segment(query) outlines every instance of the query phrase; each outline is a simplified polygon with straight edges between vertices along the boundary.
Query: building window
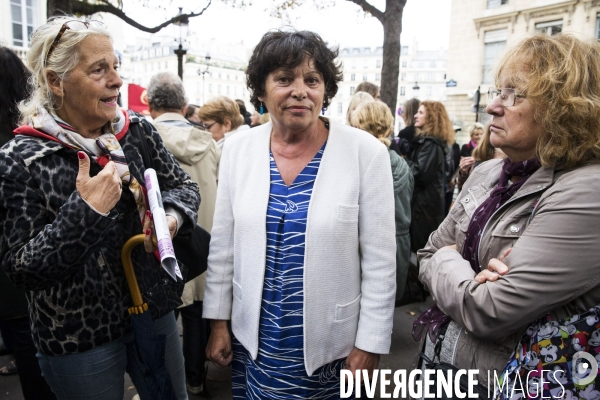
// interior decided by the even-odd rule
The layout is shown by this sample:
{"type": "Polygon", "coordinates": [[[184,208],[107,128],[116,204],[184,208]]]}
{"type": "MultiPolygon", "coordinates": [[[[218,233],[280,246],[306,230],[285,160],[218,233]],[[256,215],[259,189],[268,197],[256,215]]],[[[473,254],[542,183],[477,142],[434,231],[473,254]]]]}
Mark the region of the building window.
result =
{"type": "Polygon", "coordinates": [[[402,62],[402,68],[407,68],[407,62],[408,61],[404,60],[402,62]]]}
{"type": "Polygon", "coordinates": [[[415,81],[419,81],[420,79],[420,74],[416,73],[418,74],[415,74],[415,81]]]}
{"type": "Polygon", "coordinates": [[[402,86],[400,88],[400,94],[401,96],[405,96],[405,88],[406,87],[402,86]]]}
{"type": "Polygon", "coordinates": [[[432,68],[436,68],[436,63],[435,61],[431,61],[430,67],[432,68]]]}
{"type": "Polygon", "coordinates": [[[221,94],[221,85],[217,85],[217,93],[220,94],[221,94]]]}
{"type": "Polygon", "coordinates": [[[433,81],[434,79],[434,75],[430,73],[427,76],[427,81],[433,81]]]}
{"type": "Polygon", "coordinates": [[[502,30],[486,31],[484,38],[484,53],[482,77],[482,84],[490,84],[493,80],[492,72],[496,62],[505,48],[508,34],[507,29],[500,29],[502,30]]]}
{"type": "Polygon", "coordinates": [[[487,8],[490,9],[496,8],[501,6],[504,5],[508,4],[508,0],[487,0],[487,8]]]}
{"type": "Polygon", "coordinates": [[[401,81],[405,81],[406,79],[406,73],[402,73],[401,76],[401,81]]]}
{"type": "Polygon", "coordinates": [[[354,93],[355,88],[356,87],[352,86],[350,88],[350,95],[352,96],[354,93]]]}
{"type": "Polygon", "coordinates": [[[338,102],[337,112],[338,114],[342,114],[343,108],[343,104],[342,102],[338,102]]]}
{"type": "Polygon", "coordinates": [[[168,63],[169,62],[165,61],[165,69],[168,70],[168,63]]]}
{"type": "Polygon", "coordinates": [[[427,86],[426,89],[426,94],[427,96],[431,96],[432,94],[432,88],[431,86],[427,86]]]}
{"type": "Polygon", "coordinates": [[[162,48],[158,48],[157,50],[156,48],[156,56],[158,57],[162,56],[162,48]]]}
{"type": "Polygon", "coordinates": [[[356,60],[352,60],[351,63],[351,67],[352,69],[356,69],[356,60]]]}
{"type": "Polygon", "coordinates": [[[408,55],[409,51],[409,47],[407,46],[402,46],[401,49],[401,55],[408,55]]]}
{"type": "Polygon", "coordinates": [[[155,56],[155,51],[154,49],[149,51],[149,56],[150,58],[154,58],[155,56]]]}
{"type": "Polygon", "coordinates": [[[376,68],[381,68],[381,60],[379,59],[377,60],[376,61],[376,68]]]}
{"type": "Polygon", "coordinates": [[[349,80],[354,81],[355,81],[355,74],[351,74],[351,79],[349,80]]]}
{"type": "Polygon", "coordinates": [[[381,74],[378,73],[375,75],[375,79],[376,81],[380,81],[381,79],[381,74]]]}
{"type": "Polygon", "coordinates": [[[142,55],[142,59],[144,59],[148,58],[148,51],[143,51],[142,55]]]}
{"type": "Polygon", "coordinates": [[[367,81],[367,75],[363,75],[363,81],[367,81]]]}
{"type": "Polygon", "coordinates": [[[558,21],[553,21],[541,23],[536,24],[535,27],[536,32],[544,34],[553,35],[560,33],[562,31],[562,27],[563,23],[562,20],[556,20],[558,21]]]}
{"type": "Polygon", "coordinates": [[[424,66],[423,62],[419,62],[418,64],[418,68],[421,69],[425,68],[424,67],[424,66]]]}
{"type": "Polygon", "coordinates": [[[226,86],[226,94],[229,95],[230,93],[230,87],[228,86],[226,86]]]}
{"type": "Polygon", "coordinates": [[[12,27],[13,45],[25,47],[29,47],[29,39],[34,30],[34,26],[38,26],[37,15],[34,11],[38,9],[37,0],[11,0],[10,2],[12,22],[12,27]]]}
{"type": "Polygon", "coordinates": [[[213,91],[213,87],[212,82],[210,85],[209,83],[209,87],[208,89],[209,93],[212,93],[213,91]]]}

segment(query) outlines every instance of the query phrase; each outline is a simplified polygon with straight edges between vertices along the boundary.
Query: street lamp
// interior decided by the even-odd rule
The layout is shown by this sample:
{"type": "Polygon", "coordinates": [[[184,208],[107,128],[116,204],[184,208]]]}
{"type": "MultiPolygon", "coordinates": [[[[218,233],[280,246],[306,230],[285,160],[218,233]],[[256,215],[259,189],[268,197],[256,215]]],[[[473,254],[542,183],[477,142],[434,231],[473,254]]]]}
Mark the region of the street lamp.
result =
{"type": "Polygon", "coordinates": [[[420,88],[418,85],[418,82],[415,82],[415,84],[412,89],[415,93],[415,98],[418,98],[418,96],[420,88]]]}
{"type": "MultiPolygon", "coordinates": [[[[178,49],[173,52],[177,55],[178,61],[178,73],[179,77],[183,80],[183,56],[188,52],[182,48],[182,44],[187,36],[189,21],[187,16],[183,16],[173,23],[174,35],[175,37],[179,36],[179,44],[178,49]]],[[[183,15],[182,11],[182,7],[179,7],[179,12],[176,17],[183,15]]]]}
{"type": "Polygon", "coordinates": [[[211,59],[211,57],[209,53],[207,53],[205,57],[205,61],[206,65],[204,70],[200,69],[197,70],[197,74],[202,76],[203,89],[202,96],[202,101],[203,105],[205,102],[205,74],[208,73],[209,67],[209,63],[211,59]]]}

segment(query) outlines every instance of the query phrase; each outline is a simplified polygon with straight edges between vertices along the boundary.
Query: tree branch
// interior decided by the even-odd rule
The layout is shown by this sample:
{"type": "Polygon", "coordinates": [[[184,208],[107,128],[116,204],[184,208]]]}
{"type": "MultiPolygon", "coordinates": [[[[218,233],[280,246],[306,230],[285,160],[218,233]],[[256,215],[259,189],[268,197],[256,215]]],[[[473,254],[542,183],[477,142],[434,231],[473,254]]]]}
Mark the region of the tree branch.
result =
{"type": "Polygon", "coordinates": [[[120,9],[110,4],[105,3],[101,4],[92,4],[80,0],[72,2],[73,9],[73,13],[77,14],[90,15],[99,12],[106,12],[115,15],[130,25],[142,31],[150,33],[154,33],[158,32],[165,27],[173,23],[188,19],[194,17],[202,15],[212,3],[212,0],[209,0],[208,4],[198,13],[191,13],[178,15],[163,23],[152,28],[142,25],[129,17],[120,9]]]}
{"type": "Polygon", "coordinates": [[[358,5],[365,11],[369,13],[374,17],[378,19],[379,21],[383,23],[384,16],[384,12],[381,11],[374,6],[370,4],[367,0],[346,0],[352,2],[358,5]]]}

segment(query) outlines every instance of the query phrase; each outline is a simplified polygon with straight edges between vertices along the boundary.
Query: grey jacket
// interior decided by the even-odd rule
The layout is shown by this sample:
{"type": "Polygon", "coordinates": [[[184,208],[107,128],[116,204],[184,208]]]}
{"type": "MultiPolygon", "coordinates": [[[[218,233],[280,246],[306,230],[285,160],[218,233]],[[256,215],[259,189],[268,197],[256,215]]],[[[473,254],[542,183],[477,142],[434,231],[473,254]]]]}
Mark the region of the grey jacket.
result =
{"type": "Polygon", "coordinates": [[[508,247],[513,249],[505,261],[510,271],[495,282],[479,284],[473,280],[475,275],[468,262],[456,251],[441,247],[456,244],[461,251],[470,219],[476,209],[489,195],[498,182],[501,170],[501,160],[490,160],[475,169],[466,183],[452,210],[440,226],[430,237],[426,247],[418,253],[420,264],[420,279],[429,290],[440,308],[463,328],[454,346],[453,363],[459,368],[477,368],[485,372],[479,376],[486,380],[487,370],[502,370],[522,333],[531,322],[547,314],[553,319],[565,318],[600,304],[600,259],[597,246],[600,241],[600,163],[589,163],[574,169],[552,168],[541,168],[532,175],[512,198],[493,215],[484,230],[480,245],[479,260],[482,268],[486,268],[491,258],[498,258],[508,247]]]}
{"type": "Polygon", "coordinates": [[[396,282],[397,286],[396,295],[396,300],[401,299],[406,285],[410,255],[410,235],[409,231],[411,219],[411,208],[410,204],[414,186],[414,179],[411,171],[404,159],[397,154],[394,150],[388,149],[391,164],[394,187],[396,242],[396,282]]]}

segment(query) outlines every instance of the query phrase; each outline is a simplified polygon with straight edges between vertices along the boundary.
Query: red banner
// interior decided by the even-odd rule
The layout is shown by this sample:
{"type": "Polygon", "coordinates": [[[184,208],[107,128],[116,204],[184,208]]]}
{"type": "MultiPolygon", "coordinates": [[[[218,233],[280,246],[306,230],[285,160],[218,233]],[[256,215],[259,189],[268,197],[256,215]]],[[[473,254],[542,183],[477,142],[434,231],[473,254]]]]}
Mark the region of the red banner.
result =
{"type": "Polygon", "coordinates": [[[128,108],[134,111],[141,113],[145,115],[149,115],[147,92],[147,90],[141,86],[134,84],[128,84],[128,108]]]}

